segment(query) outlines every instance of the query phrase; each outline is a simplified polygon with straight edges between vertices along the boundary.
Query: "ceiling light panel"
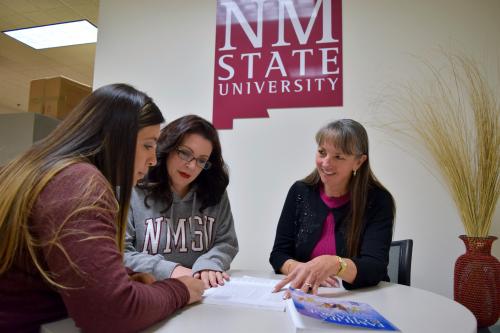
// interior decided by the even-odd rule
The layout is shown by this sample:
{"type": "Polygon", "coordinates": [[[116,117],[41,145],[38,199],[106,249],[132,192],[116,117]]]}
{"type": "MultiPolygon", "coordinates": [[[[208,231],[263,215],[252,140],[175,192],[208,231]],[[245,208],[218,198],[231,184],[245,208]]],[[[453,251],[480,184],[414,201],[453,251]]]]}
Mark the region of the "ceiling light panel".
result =
{"type": "Polygon", "coordinates": [[[81,44],[94,43],[97,41],[97,28],[92,24],[84,19],[80,21],[68,22],[42,26],[12,30],[2,32],[13,38],[35,49],[42,49],[81,44]]]}

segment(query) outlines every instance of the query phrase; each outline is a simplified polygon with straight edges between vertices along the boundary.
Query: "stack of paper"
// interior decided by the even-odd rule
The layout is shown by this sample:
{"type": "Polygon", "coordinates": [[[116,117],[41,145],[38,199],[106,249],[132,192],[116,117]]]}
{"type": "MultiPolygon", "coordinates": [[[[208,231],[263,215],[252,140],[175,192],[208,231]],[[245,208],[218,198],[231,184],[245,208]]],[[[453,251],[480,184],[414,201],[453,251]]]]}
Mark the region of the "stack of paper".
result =
{"type": "MultiPolygon", "coordinates": [[[[202,302],[208,304],[250,307],[269,310],[286,311],[297,332],[307,333],[331,331],[335,327],[345,330],[358,328],[395,331],[399,330],[373,308],[369,304],[344,300],[337,297],[324,297],[305,293],[300,290],[289,289],[292,299],[283,300],[284,290],[277,293],[272,292],[275,285],[281,280],[244,276],[242,277],[233,277],[222,286],[207,289],[204,294],[202,302]]],[[[323,292],[330,291],[329,295],[334,295],[344,288],[321,288],[323,292]]]]}
{"type": "Polygon", "coordinates": [[[280,280],[244,276],[242,277],[231,277],[230,281],[226,281],[224,285],[205,290],[202,302],[207,304],[230,305],[234,305],[259,308],[281,311],[285,311],[285,301],[283,300],[284,290],[274,294],[272,291],[274,287],[280,280]]]}

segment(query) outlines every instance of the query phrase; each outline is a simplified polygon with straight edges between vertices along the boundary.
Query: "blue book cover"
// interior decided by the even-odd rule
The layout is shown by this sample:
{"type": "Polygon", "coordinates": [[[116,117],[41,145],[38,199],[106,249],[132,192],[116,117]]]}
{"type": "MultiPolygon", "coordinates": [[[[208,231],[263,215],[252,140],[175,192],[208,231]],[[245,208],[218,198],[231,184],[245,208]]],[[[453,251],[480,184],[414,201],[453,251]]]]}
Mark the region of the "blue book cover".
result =
{"type": "Polygon", "coordinates": [[[290,288],[290,292],[293,303],[296,309],[300,314],[320,320],[336,324],[376,330],[399,331],[399,329],[392,324],[372,307],[369,304],[344,300],[340,300],[333,298],[328,298],[305,293],[300,290],[290,288]]]}

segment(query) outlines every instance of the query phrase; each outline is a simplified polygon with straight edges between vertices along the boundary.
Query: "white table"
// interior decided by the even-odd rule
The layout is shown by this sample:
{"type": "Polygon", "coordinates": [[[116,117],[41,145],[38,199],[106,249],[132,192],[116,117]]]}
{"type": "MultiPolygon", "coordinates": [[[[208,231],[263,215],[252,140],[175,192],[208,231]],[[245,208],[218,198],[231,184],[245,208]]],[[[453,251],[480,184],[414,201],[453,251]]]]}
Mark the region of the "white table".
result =
{"type": "MultiPolygon", "coordinates": [[[[368,303],[404,333],[438,332],[473,333],[477,332],[476,325],[476,319],[470,311],[460,304],[440,295],[413,287],[382,282],[378,286],[354,291],[341,290],[333,292],[336,298],[368,303]]],[[[295,332],[294,328],[286,312],[231,306],[223,306],[207,304],[197,304],[179,311],[172,317],[149,328],[146,332],[163,332],[202,333],[215,332],[219,333],[232,332],[244,333],[269,332],[295,332]]],[[[70,318],[42,326],[42,333],[79,332],[70,318]]],[[[241,276],[246,275],[258,277],[275,278],[280,277],[270,272],[264,272],[244,270],[231,271],[231,276],[241,276]]],[[[358,333],[376,331],[338,326],[331,324],[331,332],[343,332],[350,331],[358,333]]]]}

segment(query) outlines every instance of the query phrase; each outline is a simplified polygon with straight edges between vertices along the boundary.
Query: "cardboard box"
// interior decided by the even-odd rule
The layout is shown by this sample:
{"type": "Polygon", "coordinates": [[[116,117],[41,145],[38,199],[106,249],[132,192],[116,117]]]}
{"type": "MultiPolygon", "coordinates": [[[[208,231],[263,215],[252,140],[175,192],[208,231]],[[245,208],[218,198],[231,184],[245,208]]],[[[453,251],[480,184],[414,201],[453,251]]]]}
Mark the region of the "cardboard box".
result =
{"type": "Polygon", "coordinates": [[[87,96],[92,92],[92,88],[88,86],[61,76],[59,77],[40,79],[31,81],[28,111],[42,114],[62,120],[72,111],[75,106],[79,104],[81,100],[87,96]]]}

